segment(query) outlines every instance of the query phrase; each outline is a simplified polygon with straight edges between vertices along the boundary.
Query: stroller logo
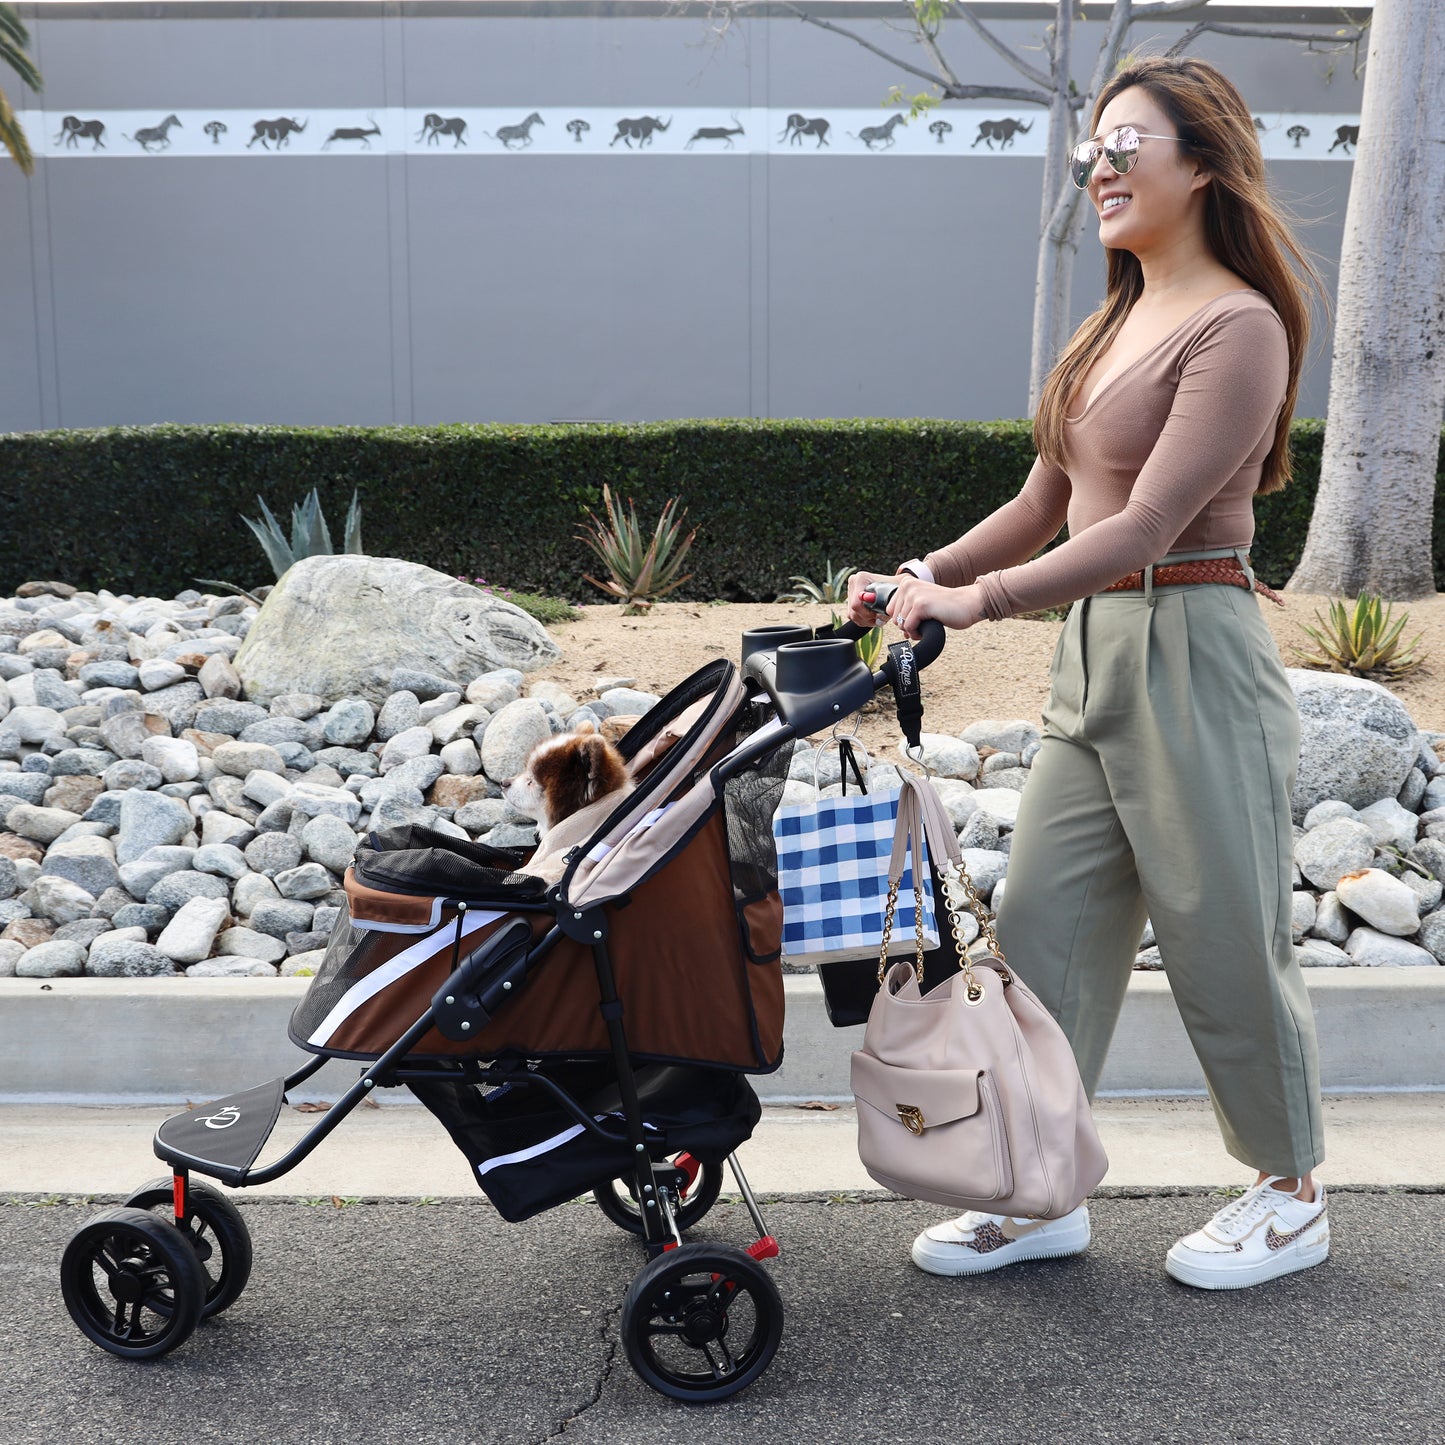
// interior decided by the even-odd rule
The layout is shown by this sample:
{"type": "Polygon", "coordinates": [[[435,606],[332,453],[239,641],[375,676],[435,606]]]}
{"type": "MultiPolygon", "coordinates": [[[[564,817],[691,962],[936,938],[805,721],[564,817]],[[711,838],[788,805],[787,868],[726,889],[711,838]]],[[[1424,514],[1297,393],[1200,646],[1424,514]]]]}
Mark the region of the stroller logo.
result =
{"type": "Polygon", "coordinates": [[[197,1122],[208,1128],[218,1130],[226,1129],[238,1122],[241,1116],[239,1109],[233,1105],[229,1105],[213,1114],[200,1118],[197,1122]]]}

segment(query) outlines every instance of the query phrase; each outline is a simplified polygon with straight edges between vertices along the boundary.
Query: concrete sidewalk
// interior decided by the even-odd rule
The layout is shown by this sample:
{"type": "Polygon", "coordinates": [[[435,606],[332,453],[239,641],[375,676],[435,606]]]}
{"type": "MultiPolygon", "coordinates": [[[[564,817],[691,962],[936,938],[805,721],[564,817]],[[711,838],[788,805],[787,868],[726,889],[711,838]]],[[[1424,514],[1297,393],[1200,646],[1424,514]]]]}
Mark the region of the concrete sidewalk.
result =
{"type": "MultiPolygon", "coordinates": [[[[150,1149],[155,1128],[175,1109],[126,1107],[96,1108],[13,1105],[0,1107],[0,1195],[121,1196],[166,1170],[150,1149]]],[[[239,1197],[467,1198],[480,1196],[468,1165],[438,1122],[419,1105],[392,1104],[389,1094],[380,1108],[360,1107],[298,1167],[273,1183],[242,1191],[239,1197]]],[[[1445,1187],[1445,1093],[1334,1096],[1325,1100],[1328,1159],[1320,1175],[1330,1186],[1445,1187]]],[[[1248,1170],[1225,1154],[1208,1103],[1192,1099],[1101,1099],[1095,1110],[1111,1166],[1105,1185],[1132,1189],[1220,1187],[1250,1182],[1248,1170]]],[[[754,1190],[767,1194],[817,1193],[827,1195],[878,1189],[856,1158],[856,1118],[848,1106],[826,1111],[772,1105],[739,1155],[754,1190]]],[[[285,1109],[262,1159],[276,1158],[317,1121],[318,1114],[285,1109]]],[[[724,1190],[736,1188],[728,1175],[724,1190]]]]}

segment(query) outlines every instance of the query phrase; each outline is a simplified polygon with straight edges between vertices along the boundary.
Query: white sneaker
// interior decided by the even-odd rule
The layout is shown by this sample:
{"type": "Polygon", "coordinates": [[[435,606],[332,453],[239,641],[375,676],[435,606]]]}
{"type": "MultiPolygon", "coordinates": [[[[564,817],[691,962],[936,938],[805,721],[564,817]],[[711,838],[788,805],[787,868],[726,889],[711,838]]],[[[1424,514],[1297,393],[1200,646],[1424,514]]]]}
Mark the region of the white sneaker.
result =
{"type": "Polygon", "coordinates": [[[1222,1208],[1204,1228],[1173,1244],[1166,1257],[1166,1272],[1180,1282],[1202,1289],[1233,1289],[1247,1287],[1322,1263],[1328,1258],[1330,1238],[1325,1191],[1317,1185],[1315,1201],[1306,1201],[1272,1187],[1282,1176],[1271,1176],[1222,1208]]]}
{"type": "Polygon", "coordinates": [[[936,1275],[955,1276],[988,1272],[1018,1261],[1079,1254],[1089,1245],[1091,1234],[1087,1205],[1080,1205],[1068,1214],[1055,1220],[1032,1220],[970,1211],[959,1217],[929,1227],[917,1236],[912,1247],[912,1261],[922,1270],[936,1275]]]}

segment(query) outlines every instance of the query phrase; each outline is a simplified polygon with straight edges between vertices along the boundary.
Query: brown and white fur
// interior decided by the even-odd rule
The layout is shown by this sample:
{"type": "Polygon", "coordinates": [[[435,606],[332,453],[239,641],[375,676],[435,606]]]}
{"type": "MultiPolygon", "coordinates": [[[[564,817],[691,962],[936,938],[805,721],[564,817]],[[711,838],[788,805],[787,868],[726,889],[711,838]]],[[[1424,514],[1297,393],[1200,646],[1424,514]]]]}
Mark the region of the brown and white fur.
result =
{"type": "Polygon", "coordinates": [[[557,881],[565,870],[564,852],[586,840],[635,784],[627,773],[625,761],[618,748],[588,723],[582,730],[546,739],[531,750],[522,773],[505,788],[504,799],[513,809],[538,821],[539,848],[525,866],[525,872],[557,881]]]}

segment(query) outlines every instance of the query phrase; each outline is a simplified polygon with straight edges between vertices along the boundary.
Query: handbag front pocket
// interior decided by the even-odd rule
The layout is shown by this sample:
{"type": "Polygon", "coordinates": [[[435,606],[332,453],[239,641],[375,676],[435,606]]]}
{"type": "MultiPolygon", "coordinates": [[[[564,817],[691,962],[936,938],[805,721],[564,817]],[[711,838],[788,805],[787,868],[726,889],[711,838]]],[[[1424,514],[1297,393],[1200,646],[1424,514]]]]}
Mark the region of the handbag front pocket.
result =
{"type": "Polygon", "coordinates": [[[1013,1192],[1013,1175],[1002,1111],[996,1088],[986,1069],[924,1070],[893,1066],[860,1050],[852,1055],[851,1084],[857,1103],[859,1157],[872,1177],[884,1186],[906,1196],[961,1208],[982,1207],[1013,1192]]]}

